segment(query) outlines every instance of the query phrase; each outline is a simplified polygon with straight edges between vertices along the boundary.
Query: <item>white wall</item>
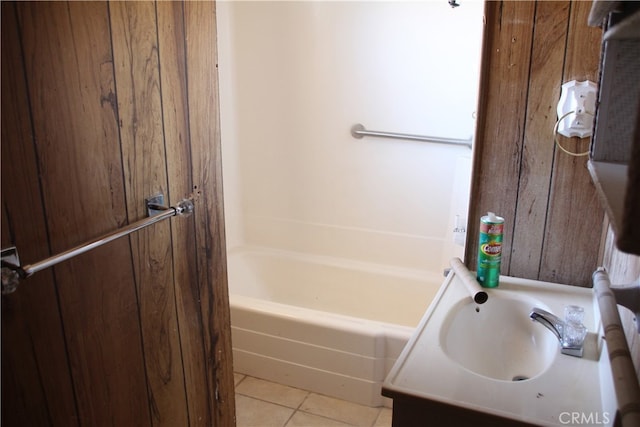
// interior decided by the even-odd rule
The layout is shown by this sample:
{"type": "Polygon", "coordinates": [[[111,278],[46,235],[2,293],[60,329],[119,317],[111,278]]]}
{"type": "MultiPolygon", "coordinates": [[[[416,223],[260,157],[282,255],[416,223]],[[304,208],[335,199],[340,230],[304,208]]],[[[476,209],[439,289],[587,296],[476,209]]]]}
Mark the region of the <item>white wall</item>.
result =
{"type": "Polygon", "coordinates": [[[462,0],[460,8],[452,9],[445,0],[420,2],[218,2],[219,62],[224,180],[228,247],[253,244],[420,269],[441,269],[452,255],[460,256],[463,249],[452,244],[453,219],[456,212],[465,218],[471,151],[465,148],[396,140],[351,138],[350,127],[360,122],[369,129],[467,139],[474,132],[482,25],[482,2],[462,0]]]}

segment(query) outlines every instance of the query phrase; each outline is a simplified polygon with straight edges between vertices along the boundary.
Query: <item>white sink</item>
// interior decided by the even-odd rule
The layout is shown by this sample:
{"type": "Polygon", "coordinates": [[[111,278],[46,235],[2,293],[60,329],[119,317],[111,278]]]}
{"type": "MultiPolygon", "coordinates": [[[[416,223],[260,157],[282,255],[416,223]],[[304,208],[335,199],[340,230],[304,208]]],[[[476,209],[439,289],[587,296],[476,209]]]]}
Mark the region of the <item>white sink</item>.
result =
{"type": "Polygon", "coordinates": [[[463,283],[452,271],[445,281],[383,384],[383,395],[394,398],[405,396],[445,407],[458,407],[478,413],[536,425],[565,425],[572,414],[593,415],[612,423],[617,408],[610,367],[596,300],[591,289],[501,276],[499,288],[487,289],[488,301],[480,306],[474,303],[463,283]],[[564,305],[579,305],[585,308],[584,323],[588,330],[582,358],[560,354],[560,345],[555,335],[541,324],[528,318],[532,308],[537,307],[562,317],[564,305]]]}
{"type": "Polygon", "coordinates": [[[558,340],[549,330],[534,322],[528,317],[533,307],[546,307],[542,302],[529,298],[502,297],[495,295],[482,305],[477,305],[472,300],[461,301],[449,310],[440,330],[440,342],[445,354],[464,368],[491,379],[507,381],[519,381],[533,378],[546,370],[558,354],[558,340]]]}

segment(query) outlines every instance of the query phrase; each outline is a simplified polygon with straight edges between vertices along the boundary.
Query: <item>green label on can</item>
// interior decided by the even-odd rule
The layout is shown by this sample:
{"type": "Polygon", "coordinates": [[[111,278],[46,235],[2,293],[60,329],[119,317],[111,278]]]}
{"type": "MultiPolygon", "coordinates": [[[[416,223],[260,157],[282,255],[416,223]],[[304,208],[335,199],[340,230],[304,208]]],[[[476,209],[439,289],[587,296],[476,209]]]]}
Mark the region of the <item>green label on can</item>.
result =
{"type": "Polygon", "coordinates": [[[504,220],[499,217],[495,217],[491,222],[487,216],[481,218],[480,227],[477,274],[477,278],[481,286],[489,288],[497,287],[499,283],[500,268],[501,260],[504,220]]]}

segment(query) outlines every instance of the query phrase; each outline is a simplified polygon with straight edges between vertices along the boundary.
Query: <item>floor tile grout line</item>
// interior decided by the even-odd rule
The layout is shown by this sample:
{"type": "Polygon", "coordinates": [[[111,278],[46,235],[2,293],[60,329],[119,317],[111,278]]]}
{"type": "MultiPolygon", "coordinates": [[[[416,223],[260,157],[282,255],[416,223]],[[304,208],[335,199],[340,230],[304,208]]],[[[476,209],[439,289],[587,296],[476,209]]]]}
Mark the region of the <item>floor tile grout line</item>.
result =
{"type": "Polygon", "coordinates": [[[236,391],[236,395],[240,395],[240,396],[258,401],[265,403],[269,405],[277,406],[281,408],[287,409],[292,411],[291,414],[287,420],[283,423],[281,427],[285,427],[286,425],[293,416],[298,411],[294,408],[292,408],[288,406],[269,401],[252,396],[237,392],[236,391]]]}
{"type": "MultiPolygon", "coordinates": [[[[306,402],[309,397],[312,393],[312,392],[305,390],[304,390],[306,393],[305,397],[301,401],[298,405],[296,409],[296,411],[300,410],[300,409],[304,403],[305,402],[306,402]]],[[[297,389],[300,390],[302,389],[297,389]]]]}
{"type": "Polygon", "coordinates": [[[371,425],[371,427],[375,427],[376,423],[379,421],[385,408],[384,406],[379,406],[381,407],[377,407],[378,411],[378,412],[371,425]]]}
{"type": "MultiPolygon", "coordinates": [[[[259,398],[241,393],[237,392],[235,393],[244,397],[260,401],[269,404],[283,408],[292,410],[292,413],[288,419],[284,423],[282,427],[286,426],[297,412],[301,412],[308,415],[320,417],[329,420],[356,427],[358,427],[358,424],[354,424],[347,422],[347,421],[329,417],[319,414],[299,409],[302,404],[311,393],[309,392],[301,404],[298,405],[298,408],[294,408],[259,398]]],[[[375,408],[378,409],[378,413],[370,425],[372,426],[376,423],[381,413],[383,408],[375,408]]]]}
{"type": "Polygon", "coordinates": [[[378,408],[378,412],[371,424],[370,427],[374,427],[380,417],[382,412],[382,408],[378,408]]]}
{"type": "MultiPolygon", "coordinates": [[[[296,413],[300,412],[309,415],[318,417],[332,421],[341,423],[356,427],[359,425],[349,423],[345,421],[325,416],[315,413],[306,411],[299,409],[302,403],[297,408],[293,408],[285,405],[280,404],[241,393],[237,393],[237,394],[247,398],[253,399],[271,405],[277,406],[286,409],[292,410],[292,413],[282,426],[285,427],[289,423],[296,413]]],[[[377,421],[377,417],[372,423],[373,425],[377,421]]]]}
{"type": "Polygon", "coordinates": [[[290,406],[284,405],[280,403],[274,402],[257,397],[237,392],[235,393],[238,394],[238,395],[252,399],[263,402],[264,403],[271,404],[277,406],[295,411],[297,411],[297,409],[290,406]]]}
{"type": "Polygon", "coordinates": [[[302,405],[312,393],[310,391],[302,389],[295,387],[288,386],[271,381],[255,377],[251,377],[250,375],[242,374],[244,376],[242,380],[235,386],[235,393],[240,395],[258,400],[264,402],[273,404],[291,409],[295,411],[299,409],[302,405]],[[288,406],[280,403],[274,402],[267,400],[238,391],[237,388],[245,379],[249,377],[268,383],[285,387],[306,393],[304,397],[299,404],[295,407],[288,406]]]}
{"type": "Polygon", "coordinates": [[[282,427],[286,427],[287,425],[297,412],[297,409],[294,409],[291,414],[285,422],[283,423],[282,427]]]}
{"type": "MultiPolygon", "coordinates": [[[[329,420],[356,427],[360,426],[360,424],[353,424],[344,420],[337,419],[301,409],[303,405],[312,395],[325,396],[325,395],[294,387],[285,386],[293,389],[304,392],[305,396],[296,407],[289,406],[240,392],[237,391],[237,387],[249,377],[262,381],[278,385],[282,385],[271,381],[262,379],[245,374],[236,373],[237,375],[241,375],[242,377],[235,386],[236,390],[236,394],[248,398],[268,404],[277,406],[286,409],[292,410],[291,414],[281,427],[285,427],[289,424],[298,411],[308,415],[320,417],[329,420]]],[[[377,413],[369,427],[373,427],[378,421],[386,407],[380,406],[381,407],[376,407],[377,413]]]]}
{"type": "MultiPolygon", "coordinates": [[[[362,427],[357,424],[353,424],[349,422],[329,417],[315,413],[302,410],[296,410],[292,416],[296,414],[295,413],[299,412],[312,416],[321,418],[332,421],[351,426],[356,427],[362,427]]],[[[374,425],[377,418],[373,421],[372,425],[373,423],[374,425]]],[[[286,422],[285,425],[286,427],[286,422]]]]}
{"type": "Polygon", "coordinates": [[[234,385],[234,389],[238,389],[237,388],[247,377],[247,375],[242,374],[243,376],[238,382],[238,383],[234,385]]]}
{"type": "MultiPolygon", "coordinates": [[[[354,424],[350,422],[343,420],[330,417],[326,416],[313,412],[306,411],[302,409],[297,409],[292,416],[297,412],[301,412],[306,414],[323,418],[329,420],[334,421],[351,426],[356,427],[368,427],[366,426],[362,426],[359,424],[354,424]]],[[[369,427],[373,427],[376,423],[382,411],[383,407],[378,408],[373,408],[379,410],[375,417],[371,423],[369,427]]]]}

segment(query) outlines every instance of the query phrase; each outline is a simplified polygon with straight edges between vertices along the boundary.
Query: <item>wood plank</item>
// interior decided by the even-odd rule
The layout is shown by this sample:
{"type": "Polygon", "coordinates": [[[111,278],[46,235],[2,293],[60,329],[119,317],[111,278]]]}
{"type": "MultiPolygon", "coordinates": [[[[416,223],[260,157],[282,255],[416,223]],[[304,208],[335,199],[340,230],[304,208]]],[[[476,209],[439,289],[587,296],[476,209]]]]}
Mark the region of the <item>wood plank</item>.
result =
{"type": "MultiPolygon", "coordinates": [[[[169,102],[163,102],[163,119],[167,160],[167,171],[169,179],[169,192],[172,205],[192,194],[193,188],[191,172],[192,168],[188,123],[188,110],[186,76],[186,63],[183,2],[158,2],[156,6],[158,21],[159,52],[161,75],[162,97],[169,102]]],[[[184,374],[190,426],[212,426],[209,390],[207,385],[206,364],[202,336],[203,332],[198,282],[196,272],[196,243],[194,216],[171,222],[173,251],[173,262],[177,311],[179,321],[180,343],[183,354],[190,356],[183,359],[184,374]]]]}
{"type": "MultiPolygon", "coordinates": [[[[2,296],[2,423],[6,426],[42,425],[63,426],[77,425],[76,409],[55,286],[52,273],[48,271],[24,281],[13,294],[2,296]]],[[[2,248],[17,246],[22,261],[29,263],[49,256],[46,228],[38,180],[37,165],[32,136],[22,54],[14,4],[3,2],[1,15],[2,93],[2,154],[2,248]]]]}
{"type": "Polygon", "coordinates": [[[524,120],[527,103],[528,79],[535,7],[535,1],[504,2],[486,2],[487,30],[484,51],[484,61],[481,72],[482,90],[480,96],[476,151],[474,155],[474,169],[472,181],[467,248],[467,264],[472,270],[476,270],[479,226],[480,217],[491,211],[506,218],[503,243],[502,274],[509,274],[516,205],[524,129],[524,120]]]}
{"type": "MultiPolygon", "coordinates": [[[[111,2],[109,6],[119,120],[128,215],[131,222],[147,216],[144,200],[154,194],[163,193],[168,201],[167,169],[162,120],[162,107],[155,8],[153,2],[111,2]]],[[[130,235],[140,311],[147,383],[153,426],[187,425],[188,421],[181,353],[175,304],[170,223],[165,221],[130,235]]],[[[165,100],[170,105],[171,97],[165,100]]]]}
{"type": "MultiPolygon", "coordinates": [[[[33,130],[37,148],[50,245],[54,253],[96,236],[113,230],[127,222],[113,80],[113,69],[106,3],[88,2],[51,3],[34,2],[18,4],[33,120],[33,130]]],[[[80,425],[150,425],[138,311],[130,248],[126,239],[121,239],[54,267],[74,386],[77,399],[80,425]]]]}
{"type": "Polygon", "coordinates": [[[517,277],[538,278],[543,246],[549,191],[551,180],[554,150],[553,139],[553,130],[556,119],[556,108],[561,86],[569,11],[569,1],[565,2],[539,2],[536,7],[534,34],[525,123],[524,146],[521,165],[513,241],[509,270],[509,274],[517,277]]]}
{"type": "MultiPolygon", "coordinates": [[[[618,250],[615,244],[616,238],[612,227],[608,224],[603,229],[602,250],[603,253],[601,265],[606,268],[612,285],[626,285],[640,281],[640,256],[622,252],[618,250]]],[[[627,342],[633,362],[637,379],[640,383],[640,334],[638,334],[634,313],[623,306],[618,306],[623,326],[625,330],[627,342]]]]}
{"type": "MultiPolygon", "coordinates": [[[[541,268],[539,279],[547,281],[585,286],[590,286],[592,273],[597,266],[598,249],[604,214],[595,189],[586,167],[587,157],[572,157],[557,149],[555,154],[551,189],[541,268]]],[[[573,0],[571,7],[563,82],[574,80],[586,80],[597,81],[599,62],[600,44],[602,35],[600,28],[587,26],[587,18],[590,11],[590,3],[573,0]]],[[[588,142],[573,138],[569,140],[563,139],[562,143],[565,148],[574,152],[585,151],[588,142]]]]}
{"type": "Polygon", "coordinates": [[[235,412],[228,290],[227,283],[222,187],[221,157],[217,67],[215,2],[185,2],[185,38],[188,42],[186,47],[188,70],[189,129],[190,133],[194,191],[198,192],[195,213],[199,293],[201,302],[203,321],[204,346],[207,362],[207,376],[214,426],[231,426],[235,424],[235,412]]]}
{"type": "MultiPolygon", "coordinates": [[[[602,264],[606,269],[612,284],[614,285],[629,284],[634,282],[640,280],[640,257],[632,254],[621,252],[615,245],[615,233],[610,225],[605,228],[605,236],[603,239],[603,255],[602,264]]],[[[637,356],[640,358],[640,354],[637,356]]]]}

